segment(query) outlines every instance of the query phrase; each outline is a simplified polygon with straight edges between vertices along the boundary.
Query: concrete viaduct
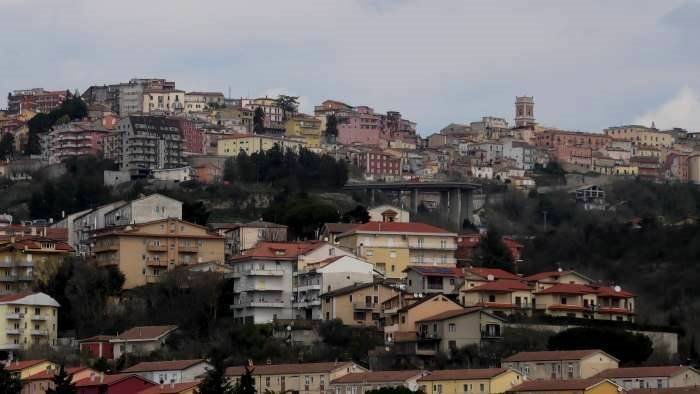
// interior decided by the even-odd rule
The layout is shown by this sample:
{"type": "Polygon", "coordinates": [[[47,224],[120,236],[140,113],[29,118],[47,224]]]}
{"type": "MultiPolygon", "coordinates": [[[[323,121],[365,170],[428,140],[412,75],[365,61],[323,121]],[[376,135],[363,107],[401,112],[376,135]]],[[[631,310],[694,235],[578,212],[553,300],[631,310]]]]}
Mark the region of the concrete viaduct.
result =
{"type": "Polygon", "coordinates": [[[475,200],[475,194],[482,196],[482,186],[478,184],[459,182],[393,182],[389,183],[348,183],[343,189],[350,191],[361,191],[366,193],[373,203],[375,191],[406,192],[410,192],[410,204],[409,208],[412,213],[417,213],[419,201],[418,192],[440,193],[440,199],[439,210],[441,218],[449,224],[450,228],[456,231],[460,230],[464,219],[472,220],[471,215],[479,204],[475,200]]]}

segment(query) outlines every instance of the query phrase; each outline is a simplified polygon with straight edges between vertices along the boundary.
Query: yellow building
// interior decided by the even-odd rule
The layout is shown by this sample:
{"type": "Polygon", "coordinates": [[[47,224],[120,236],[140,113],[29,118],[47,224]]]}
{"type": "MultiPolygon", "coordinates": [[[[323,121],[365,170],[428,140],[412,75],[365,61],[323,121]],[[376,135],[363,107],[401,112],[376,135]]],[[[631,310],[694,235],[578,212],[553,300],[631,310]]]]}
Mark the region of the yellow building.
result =
{"type": "Polygon", "coordinates": [[[520,352],[504,359],[501,366],[518,371],[526,378],[530,380],[560,380],[587,379],[595,376],[604,371],[617,368],[619,360],[601,350],[594,349],[590,350],[545,351],[525,352],[520,352]]]}
{"type": "Polygon", "coordinates": [[[72,253],[73,249],[66,242],[40,237],[12,237],[8,240],[0,242],[0,294],[9,294],[27,291],[31,289],[33,283],[44,283],[53,275],[64,258],[72,253]]]}
{"type": "Polygon", "coordinates": [[[217,141],[217,154],[221,156],[236,156],[242,151],[249,155],[256,152],[262,152],[270,150],[276,145],[283,151],[291,150],[297,152],[306,147],[306,142],[295,139],[249,134],[242,134],[240,135],[228,135],[221,138],[217,141]]]}
{"type": "Polygon", "coordinates": [[[145,89],[143,95],[143,105],[142,110],[144,113],[148,113],[156,111],[169,112],[179,112],[185,110],[185,92],[180,90],[155,88],[153,89],[145,89]]]}
{"type": "Polygon", "coordinates": [[[669,133],[660,131],[653,127],[649,128],[644,126],[636,125],[626,125],[628,126],[611,127],[604,130],[605,134],[611,137],[632,142],[633,146],[642,146],[665,147],[669,148],[673,146],[674,140],[673,135],[669,133]]]}
{"type": "Polygon", "coordinates": [[[437,370],[418,380],[419,385],[425,394],[494,394],[506,393],[512,388],[521,384],[523,381],[522,375],[516,371],[504,368],[489,368],[487,369],[466,369],[444,370],[437,370]]]}
{"type": "Polygon", "coordinates": [[[639,167],[637,166],[625,165],[621,165],[619,166],[615,166],[612,172],[616,175],[630,175],[635,176],[639,174],[639,167]]]}
{"type": "Polygon", "coordinates": [[[387,278],[401,278],[405,276],[404,271],[409,264],[456,266],[455,252],[457,248],[457,234],[431,225],[420,223],[380,222],[369,222],[354,227],[350,230],[336,236],[336,241],[342,246],[352,251],[358,256],[374,264],[376,270],[385,274],[387,278]]]}
{"type": "Polygon", "coordinates": [[[345,325],[366,326],[372,326],[379,327],[380,321],[382,317],[382,304],[386,301],[399,294],[401,290],[383,283],[360,283],[327,292],[321,295],[322,300],[321,305],[322,319],[327,320],[340,319],[345,325]]]}
{"type": "Polygon", "coordinates": [[[209,261],[224,262],[225,239],[211,232],[205,227],[173,218],[169,218],[140,224],[110,227],[98,231],[93,235],[95,259],[100,266],[113,266],[119,268],[125,277],[124,289],[128,289],[157,281],[160,275],[179,266],[185,266],[209,261]]]}
{"type": "Polygon", "coordinates": [[[310,148],[320,148],[321,142],[325,131],[322,128],[322,121],[312,116],[298,113],[291,116],[285,121],[285,134],[287,137],[303,139],[306,143],[306,146],[310,148]]]}
{"type": "MultiPolygon", "coordinates": [[[[279,393],[294,392],[306,394],[333,394],[330,386],[331,382],[351,373],[365,373],[366,369],[352,362],[321,362],[317,363],[305,363],[283,364],[261,365],[253,366],[253,376],[257,392],[268,392],[279,393]]],[[[234,382],[238,382],[245,371],[244,366],[227,367],[225,375],[234,382]]]]}
{"type": "Polygon", "coordinates": [[[56,300],[43,293],[26,293],[0,296],[0,344],[0,351],[12,353],[16,350],[29,348],[35,345],[42,345],[55,346],[57,338],[58,310],[60,306],[56,300]]]}
{"type": "Polygon", "coordinates": [[[43,372],[55,371],[58,367],[57,365],[47,360],[14,360],[5,365],[5,369],[19,377],[23,380],[33,375],[43,372]]]}
{"type": "Polygon", "coordinates": [[[527,381],[507,391],[508,393],[529,394],[545,394],[549,393],[554,394],[618,394],[624,392],[621,387],[609,380],[598,378],[591,378],[589,379],[563,380],[537,380],[527,381]]]}

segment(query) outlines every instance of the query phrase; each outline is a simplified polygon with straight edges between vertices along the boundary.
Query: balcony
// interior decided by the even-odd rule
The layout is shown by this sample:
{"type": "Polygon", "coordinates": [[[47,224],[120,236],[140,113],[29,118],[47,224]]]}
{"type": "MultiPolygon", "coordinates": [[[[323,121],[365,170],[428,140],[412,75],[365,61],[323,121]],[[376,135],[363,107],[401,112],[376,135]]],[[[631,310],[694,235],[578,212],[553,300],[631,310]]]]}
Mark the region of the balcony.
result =
{"type": "Polygon", "coordinates": [[[3,268],[10,268],[15,267],[15,263],[11,261],[0,261],[0,267],[3,268]]]}
{"type": "Polygon", "coordinates": [[[167,252],[167,245],[158,245],[150,244],[145,248],[150,252],[167,252]]]}
{"type": "Polygon", "coordinates": [[[198,246],[187,246],[179,245],[178,248],[179,253],[197,253],[200,251],[199,250],[198,246]]]}
{"type": "Polygon", "coordinates": [[[43,315],[31,315],[31,320],[36,321],[45,321],[47,320],[47,316],[43,315]]]}
{"type": "Polygon", "coordinates": [[[5,343],[7,344],[0,344],[0,350],[15,350],[20,349],[21,345],[19,344],[9,343],[5,343]]]}
{"type": "Polygon", "coordinates": [[[358,310],[372,310],[372,311],[381,309],[380,308],[380,304],[376,303],[356,302],[357,303],[353,303],[353,309],[358,310]]]}
{"type": "Polygon", "coordinates": [[[119,250],[119,246],[115,244],[111,245],[97,245],[93,248],[94,253],[98,253],[112,251],[117,251],[119,250]]]}
{"type": "Polygon", "coordinates": [[[48,336],[48,330],[33,330],[35,329],[31,330],[31,335],[34,336],[48,336]]]}
{"type": "Polygon", "coordinates": [[[147,274],[146,276],[145,274],[145,280],[147,284],[151,284],[156,283],[160,280],[160,275],[147,274]]]}
{"type": "Polygon", "coordinates": [[[33,275],[17,275],[17,280],[20,281],[28,281],[30,282],[34,280],[34,279],[33,275]]]}
{"type": "Polygon", "coordinates": [[[16,275],[7,275],[5,276],[0,276],[0,282],[14,282],[18,280],[18,276],[16,275]]]}
{"type": "Polygon", "coordinates": [[[286,306],[282,300],[245,300],[232,305],[232,309],[254,308],[256,307],[261,308],[283,308],[286,306]]]}
{"type": "Polygon", "coordinates": [[[251,270],[247,272],[248,275],[255,276],[284,276],[284,271],[280,269],[279,270],[257,269],[257,268],[251,270]]]}
{"type": "Polygon", "coordinates": [[[10,313],[6,313],[6,318],[9,320],[20,320],[23,316],[24,315],[20,313],[8,312],[10,313]]]}
{"type": "Polygon", "coordinates": [[[443,245],[439,243],[431,242],[415,242],[415,241],[408,244],[409,249],[428,250],[439,250],[452,251],[457,249],[456,244],[449,244],[443,245]]]}
{"type": "Polygon", "coordinates": [[[20,329],[11,328],[7,328],[5,331],[6,335],[20,335],[21,332],[20,329]]]}
{"type": "Polygon", "coordinates": [[[146,261],[146,265],[152,267],[168,267],[168,262],[163,260],[164,261],[153,259],[147,259],[146,261]]]}
{"type": "Polygon", "coordinates": [[[241,291],[283,291],[284,287],[282,283],[258,283],[254,282],[252,283],[248,282],[244,287],[243,285],[241,291]]]}
{"type": "Polygon", "coordinates": [[[322,285],[318,284],[306,284],[304,285],[298,286],[295,290],[299,292],[314,291],[320,291],[322,285]]]}

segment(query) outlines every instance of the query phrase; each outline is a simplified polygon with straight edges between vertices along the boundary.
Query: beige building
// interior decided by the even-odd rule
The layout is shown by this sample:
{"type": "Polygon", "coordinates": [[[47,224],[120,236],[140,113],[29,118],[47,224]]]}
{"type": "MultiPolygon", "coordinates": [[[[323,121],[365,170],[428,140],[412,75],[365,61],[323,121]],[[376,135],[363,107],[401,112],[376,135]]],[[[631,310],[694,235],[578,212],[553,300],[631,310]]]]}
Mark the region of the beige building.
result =
{"type": "MultiPolygon", "coordinates": [[[[249,367],[253,369],[253,375],[255,386],[258,392],[272,392],[277,393],[296,392],[300,394],[333,394],[331,387],[331,382],[349,374],[368,372],[365,368],[351,362],[321,362],[319,363],[305,363],[260,365],[249,367]]],[[[245,367],[241,366],[227,368],[225,374],[232,382],[238,382],[245,371],[245,367]]]]}
{"type": "Polygon", "coordinates": [[[215,229],[218,233],[226,238],[226,256],[232,256],[239,255],[245,250],[253,248],[260,241],[287,241],[287,226],[260,220],[246,223],[238,223],[230,225],[223,225],[215,229]]]}
{"type": "Polygon", "coordinates": [[[93,233],[95,259],[100,266],[115,266],[125,275],[124,289],[129,289],[157,281],[160,275],[176,267],[208,261],[224,262],[224,238],[208,231],[205,227],[177,219],[163,219],[157,221],[106,228],[93,233]]]}
{"type": "Polygon", "coordinates": [[[349,374],[334,380],[331,383],[331,391],[335,394],[358,393],[364,393],[370,390],[375,390],[383,388],[405,387],[414,392],[419,389],[418,380],[428,374],[428,371],[418,370],[403,370],[401,371],[377,371],[349,374]]]}
{"type": "Polygon", "coordinates": [[[236,156],[242,151],[249,155],[256,152],[261,152],[270,150],[276,145],[283,151],[290,150],[297,152],[306,147],[305,141],[295,139],[260,135],[246,134],[230,135],[222,136],[217,142],[217,154],[221,156],[236,156]]]}
{"type": "Polygon", "coordinates": [[[700,372],[692,367],[674,365],[670,366],[635,367],[611,369],[604,371],[595,377],[608,379],[620,386],[625,390],[640,389],[666,389],[671,388],[694,387],[700,392],[700,372]]]}
{"type": "Polygon", "coordinates": [[[143,91],[143,113],[148,113],[156,111],[169,112],[182,112],[185,108],[185,92],[180,90],[172,89],[150,88],[143,91]]]}
{"type": "Polygon", "coordinates": [[[401,290],[383,283],[376,282],[372,283],[362,283],[349,286],[328,292],[322,295],[321,309],[322,315],[324,320],[340,319],[345,325],[364,326],[372,326],[379,327],[382,316],[382,311],[381,307],[382,303],[398,294],[401,290]]]}
{"type": "Polygon", "coordinates": [[[618,367],[619,360],[601,350],[572,350],[570,351],[555,351],[521,352],[504,359],[502,363],[502,368],[509,368],[519,371],[529,380],[543,379],[548,380],[562,380],[590,378],[604,371],[618,367]]]}
{"type": "Polygon", "coordinates": [[[673,146],[674,140],[673,135],[667,132],[663,132],[651,126],[651,128],[639,125],[627,125],[625,126],[621,126],[611,127],[604,130],[605,134],[611,137],[632,142],[632,146],[643,146],[664,147],[669,148],[673,146]]]}
{"type": "Polygon", "coordinates": [[[457,246],[457,234],[431,225],[420,223],[386,222],[368,222],[354,227],[347,232],[336,236],[336,240],[339,244],[375,265],[376,270],[383,273],[389,278],[399,279],[404,277],[404,271],[409,264],[452,266],[456,264],[455,253],[457,246]]]}
{"type": "Polygon", "coordinates": [[[520,373],[516,371],[503,368],[489,368],[485,369],[467,369],[437,370],[432,372],[418,381],[421,387],[421,391],[426,394],[499,394],[507,392],[509,389],[522,383],[524,379],[520,373]]]}
{"type": "Polygon", "coordinates": [[[73,250],[67,242],[38,236],[30,237],[19,236],[11,236],[6,242],[0,242],[0,294],[10,294],[29,291],[36,283],[46,283],[55,272],[65,257],[71,255],[73,250]]]}
{"type": "Polygon", "coordinates": [[[26,350],[34,346],[43,345],[56,346],[58,327],[58,310],[60,306],[56,300],[44,293],[35,293],[29,294],[25,293],[0,296],[0,346],[0,351],[11,355],[18,350],[26,350]]]}
{"type": "Polygon", "coordinates": [[[449,298],[441,294],[437,294],[422,298],[404,301],[404,306],[396,308],[385,309],[385,317],[384,332],[386,343],[399,342],[399,339],[410,341],[414,341],[416,337],[416,322],[444,312],[453,311],[462,311],[463,307],[449,298]]]}
{"type": "Polygon", "coordinates": [[[498,340],[503,338],[504,319],[490,313],[479,307],[473,307],[460,310],[446,311],[416,322],[417,327],[418,339],[428,345],[432,345],[435,350],[447,354],[462,347],[472,345],[481,345],[483,341],[498,340]]]}
{"type": "Polygon", "coordinates": [[[377,222],[402,222],[406,223],[410,222],[410,211],[394,206],[390,205],[379,205],[367,210],[370,216],[370,221],[377,222]]]}

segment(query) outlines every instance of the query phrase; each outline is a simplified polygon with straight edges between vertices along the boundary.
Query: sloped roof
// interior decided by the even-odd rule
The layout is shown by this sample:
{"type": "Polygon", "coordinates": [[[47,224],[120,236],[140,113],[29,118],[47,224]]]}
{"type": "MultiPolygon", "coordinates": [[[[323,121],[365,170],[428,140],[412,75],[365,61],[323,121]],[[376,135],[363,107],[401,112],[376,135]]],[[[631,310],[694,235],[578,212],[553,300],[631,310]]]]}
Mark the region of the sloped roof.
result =
{"type": "Polygon", "coordinates": [[[417,321],[417,323],[421,322],[446,320],[452,318],[469,314],[483,310],[481,307],[471,307],[469,308],[465,308],[461,310],[455,310],[442,312],[417,321]]]}
{"type": "MultiPolygon", "coordinates": [[[[48,380],[53,378],[58,372],[58,370],[51,369],[53,370],[46,370],[29,376],[24,379],[28,381],[33,380],[48,380]]],[[[65,372],[70,375],[86,370],[90,369],[89,367],[82,366],[78,367],[71,367],[65,368],[65,372]]]]}
{"type": "Polygon", "coordinates": [[[606,379],[598,378],[591,378],[587,379],[552,380],[535,380],[527,381],[510,389],[509,392],[544,392],[549,391],[558,392],[572,390],[585,390],[605,382],[615,385],[616,384],[606,379]]]}
{"type": "Polygon", "coordinates": [[[466,273],[472,273],[487,279],[490,274],[496,279],[507,279],[518,280],[522,279],[519,276],[505,270],[496,268],[474,267],[470,267],[465,270],[466,273]]]}
{"type": "Polygon", "coordinates": [[[133,366],[122,371],[122,372],[127,373],[147,372],[154,371],[164,371],[183,370],[207,361],[203,359],[188,359],[186,360],[156,361],[150,362],[141,362],[133,366]]]}
{"type": "Polygon", "coordinates": [[[115,342],[128,341],[145,341],[156,340],[169,333],[177,329],[177,326],[173,325],[163,325],[159,326],[139,326],[133,327],[121,334],[114,337],[111,341],[115,342]]]}
{"type": "Polygon", "coordinates": [[[56,307],[60,307],[60,304],[54,299],[48,295],[44,293],[39,292],[37,293],[23,293],[11,294],[0,296],[0,304],[12,304],[44,306],[56,307]]]}
{"type": "Polygon", "coordinates": [[[691,369],[689,366],[674,365],[672,366],[635,367],[623,368],[619,368],[606,370],[596,375],[596,377],[612,379],[621,378],[671,377],[691,369]]]}
{"type": "Polygon", "coordinates": [[[518,280],[503,279],[501,280],[490,281],[481,285],[470,288],[463,290],[463,292],[478,292],[485,291],[498,292],[502,292],[506,293],[516,291],[528,291],[532,289],[526,284],[518,280]]]}
{"type": "Polygon", "coordinates": [[[417,376],[421,376],[424,372],[420,370],[402,370],[398,371],[376,371],[361,373],[353,373],[345,375],[332,381],[332,384],[363,383],[397,382],[408,380],[417,376]]]}
{"type": "Polygon", "coordinates": [[[509,369],[503,368],[486,368],[484,369],[462,369],[440,370],[431,371],[428,375],[419,379],[420,382],[427,381],[452,380],[490,379],[510,370],[509,369]]]}
{"type": "Polygon", "coordinates": [[[360,224],[350,230],[346,233],[340,235],[350,235],[356,233],[374,233],[378,232],[393,233],[406,233],[429,234],[434,234],[457,235],[447,230],[424,223],[410,222],[367,222],[369,223],[360,224]]]}
{"type": "Polygon", "coordinates": [[[295,260],[299,255],[303,255],[324,245],[323,241],[314,240],[310,241],[281,242],[267,241],[258,242],[253,248],[242,251],[242,255],[233,257],[228,261],[235,262],[256,259],[291,260],[295,260]]]}
{"type": "MultiPolygon", "coordinates": [[[[300,373],[326,373],[331,372],[339,368],[344,368],[354,366],[353,362],[320,362],[316,363],[294,363],[284,364],[258,365],[254,366],[253,375],[289,374],[300,373]]],[[[245,366],[233,366],[226,369],[225,376],[241,376],[245,371],[245,366]]]]}
{"type": "Polygon", "coordinates": [[[464,275],[463,270],[455,266],[449,266],[441,267],[443,266],[425,265],[410,265],[403,271],[406,272],[412,270],[423,276],[431,276],[454,277],[461,277],[464,275]]]}
{"type": "Polygon", "coordinates": [[[119,374],[103,375],[99,375],[92,378],[89,377],[81,380],[75,383],[76,387],[80,387],[101,386],[103,385],[110,386],[117,383],[127,379],[137,379],[150,384],[154,385],[156,384],[140,376],[135,374],[125,373],[121,373],[119,374]]]}
{"type": "Polygon", "coordinates": [[[192,389],[196,387],[200,384],[200,381],[192,381],[194,382],[189,382],[169,384],[162,384],[151,387],[141,391],[137,394],[178,394],[192,389]]]}
{"type": "Polygon", "coordinates": [[[614,357],[609,355],[600,349],[590,349],[586,350],[568,350],[546,351],[520,352],[502,360],[505,362],[518,362],[541,361],[579,360],[596,353],[602,353],[613,359],[616,359],[614,357]]]}
{"type": "Polygon", "coordinates": [[[329,233],[343,233],[349,231],[358,225],[359,224],[353,223],[325,223],[324,226],[329,233]]]}
{"type": "Polygon", "coordinates": [[[454,301],[444,295],[440,293],[437,293],[432,295],[424,297],[413,303],[403,307],[397,312],[404,312],[414,308],[428,301],[438,297],[443,297],[456,305],[460,305],[454,301]]]}
{"type": "Polygon", "coordinates": [[[575,271],[566,270],[568,271],[552,271],[542,272],[528,276],[522,278],[528,281],[540,281],[545,279],[549,279],[551,278],[556,279],[560,277],[571,273],[575,273],[575,271]]]}
{"type": "Polygon", "coordinates": [[[617,291],[613,288],[606,286],[595,286],[576,284],[556,284],[543,290],[536,291],[535,294],[594,294],[605,297],[631,298],[635,296],[634,294],[623,290],[617,291]]]}
{"type": "Polygon", "coordinates": [[[382,282],[367,282],[365,283],[356,283],[352,285],[333,290],[325,293],[320,296],[323,298],[332,297],[342,295],[349,294],[361,289],[376,285],[390,288],[392,287],[382,282]]]}
{"type": "Polygon", "coordinates": [[[38,359],[36,360],[29,360],[17,361],[13,361],[6,365],[5,364],[5,369],[9,371],[20,371],[48,361],[44,359],[38,359]]]}

